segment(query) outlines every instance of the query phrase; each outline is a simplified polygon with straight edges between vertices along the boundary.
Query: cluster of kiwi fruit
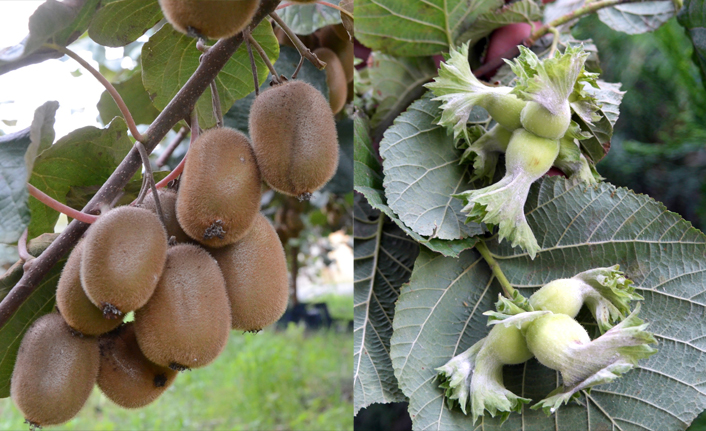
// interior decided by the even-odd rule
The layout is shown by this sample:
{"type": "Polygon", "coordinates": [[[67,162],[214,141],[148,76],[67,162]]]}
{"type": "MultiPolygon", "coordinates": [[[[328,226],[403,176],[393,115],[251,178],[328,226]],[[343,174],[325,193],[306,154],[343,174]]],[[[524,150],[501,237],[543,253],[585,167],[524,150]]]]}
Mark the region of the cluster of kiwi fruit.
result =
{"type": "MultiPolygon", "coordinates": [[[[262,182],[284,194],[304,200],[330,180],[338,165],[338,141],[333,112],[323,95],[309,84],[294,80],[275,85],[258,95],[251,108],[249,123],[250,140],[245,134],[230,128],[216,128],[205,131],[192,142],[177,189],[159,190],[157,198],[149,192],[142,202],[105,211],[71,252],[59,280],[56,296],[57,310],[36,320],[22,339],[11,380],[11,396],[31,427],[60,424],[74,417],[86,402],[95,383],[111,401],[125,408],[140,408],[152,402],[172,384],[178,372],[210,364],[224,349],[231,329],[255,332],[279,319],[286,309],[290,291],[285,255],[277,233],[267,218],[259,212],[262,182]],[[135,320],[125,323],[125,315],[133,311],[135,320]]],[[[260,0],[229,1],[159,0],[167,19],[181,32],[214,38],[227,37],[247,26],[260,0]],[[236,20],[229,15],[233,8],[249,17],[236,20]],[[214,21],[230,21],[219,27],[214,21]]]]}
{"type": "MultiPolygon", "coordinates": [[[[339,113],[344,107],[346,103],[351,101],[353,97],[354,61],[354,46],[351,38],[342,24],[337,24],[324,27],[309,35],[298,35],[299,39],[321,60],[327,64],[325,69],[327,83],[329,90],[329,101],[331,109],[335,114],[339,113]]],[[[288,36],[277,26],[274,30],[280,44],[294,47],[288,36]]]]}

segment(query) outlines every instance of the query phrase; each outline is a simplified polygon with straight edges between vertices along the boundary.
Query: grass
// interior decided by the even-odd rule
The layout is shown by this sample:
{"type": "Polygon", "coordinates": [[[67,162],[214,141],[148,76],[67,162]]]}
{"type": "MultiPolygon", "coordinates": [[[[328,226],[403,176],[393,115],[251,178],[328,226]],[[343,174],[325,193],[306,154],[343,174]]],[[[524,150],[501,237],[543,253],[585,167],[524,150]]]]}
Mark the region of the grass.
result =
{"type": "MultiPolygon", "coordinates": [[[[352,334],[327,331],[306,333],[303,328],[292,325],[284,332],[267,331],[257,334],[242,334],[233,332],[226,350],[215,362],[204,368],[182,373],[171,387],[153,404],[138,410],[127,410],[116,406],[96,388],[81,412],[66,424],[48,429],[83,430],[222,430],[353,430],[352,334]]],[[[0,430],[27,430],[22,416],[9,399],[1,399],[0,404],[0,430]]]]}

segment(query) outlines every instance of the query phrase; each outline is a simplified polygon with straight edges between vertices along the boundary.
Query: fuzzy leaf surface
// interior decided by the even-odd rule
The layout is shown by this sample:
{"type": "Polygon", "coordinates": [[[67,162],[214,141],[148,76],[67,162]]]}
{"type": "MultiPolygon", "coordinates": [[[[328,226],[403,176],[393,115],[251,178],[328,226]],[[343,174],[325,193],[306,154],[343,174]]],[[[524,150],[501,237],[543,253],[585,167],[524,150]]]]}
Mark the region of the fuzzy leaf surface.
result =
{"type": "Polygon", "coordinates": [[[356,38],[363,44],[374,50],[397,56],[428,56],[448,51],[451,46],[459,45],[463,40],[458,37],[471,28],[479,16],[499,8],[505,3],[501,0],[435,0],[419,1],[397,0],[356,0],[355,5],[355,20],[356,38]]]}
{"type": "MultiPolygon", "coordinates": [[[[10,381],[20,343],[26,331],[36,319],[53,310],[55,301],[55,293],[59,277],[67,258],[62,258],[47,274],[37,288],[19,308],[0,330],[0,398],[10,397],[10,381]]],[[[20,279],[23,273],[22,262],[16,262],[0,279],[0,301],[4,298],[11,289],[20,279]]],[[[28,243],[28,252],[36,257],[48,247],[59,234],[45,234],[34,239],[28,243]]]]}
{"type": "Polygon", "coordinates": [[[617,5],[609,8],[600,9],[597,13],[600,20],[613,29],[619,31],[629,34],[638,34],[656,30],[669,19],[673,17],[676,13],[673,2],[669,0],[662,0],[660,1],[650,1],[617,5]]]}
{"type": "MultiPolygon", "coordinates": [[[[295,33],[301,35],[308,35],[321,28],[329,25],[341,23],[341,16],[339,11],[333,8],[319,4],[299,5],[294,4],[276,12],[295,33]]],[[[330,4],[339,5],[340,0],[327,0],[330,4]]]]}
{"type": "Polygon", "coordinates": [[[394,123],[385,133],[380,145],[380,154],[383,160],[385,194],[390,207],[407,226],[420,235],[446,240],[458,240],[474,236],[483,232],[483,228],[476,223],[465,224],[466,216],[460,213],[463,206],[462,201],[450,196],[471,189],[470,177],[466,166],[460,166],[461,152],[454,147],[453,137],[448,136],[445,128],[436,124],[435,118],[438,116],[440,104],[426,97],[413,103],[394,123]]]}
{"type": "MultiPolygon", "coordinates": [[[[89,126],[74,131],[59,140],[36,158],[31,178],[29,182],[43,192],[61,203],[67,203],[67,195],[72,187],[83,186],[100,186],[105,182],[132,147],[132,142],[127,133],[127,126],[122,118],[116,118],[105,130],[89,126]]],[[[32,197],[28,202],[32,217],[29,226],[29,239],[44,233],[53,232],[59,216],[58,212],[48,207],[32,197]]]]}
{"type": "Polygon", "coordinates": [[[447,256],[457,257],[459,253],[474,246],[477,240],[473,238],[467,238],[459,240],[442,240],[435,238],[425,238],[412,230],[399,219],[395,213],[387,204],[382,184],[383,179],[382,168],[372,144],[370,134],[369,120],[360,113],[356,113],[354,120],[354,187],[356,191],[364,195],[372,207],[383,212],[387,217],[395,223],[408,235],[416,241],[432,250],[447,256]]]}
{"type": "MultiPolygon", "coordinates": [[[[502,429],[498,420],[486,415],[475,428],[469,417],[445,407],[434,369],[469,347],[487,334],[486,319],[481,313],[492,308],[500,290],[486,263],[475,250],[466,251],[457,259],[450,259],[423,249],[415,265],[409,285],[403,287],[396,307],[391,344],[391,356],[400,387],[409,398],[414,429],[451,431],[472,429],[563,430],[572,431],[606,429],[684,430],[706,406],[706,390],[700,370],[706,366],[706,323],[702,317],[706,309],[706,236],[680,217],[648,197],[604,183],[591,187],[572,185],[562,178],[552,177],[541,180],[533,185],[526,207],[529,222],[542,248],[534,261],[518,249],[489,240],[488,247],[511,284],[527,297],[550,280],[570,277],[589,269],[617,264],[644,298],[640,314],[658,340],[658,353],[640,362],[636,368],[611,384],[594,387],[589,395],[582,391],[580,398],[583,405],[572,404],[564,406],[552,417],[524,406],[522,414],[512,414],[502,429]]],[[[557,373],[531,360],[525,364],[504,367],[504,381],[509,390],[538,402],[559,384],[557,373]]],[[[579,321],[591,323],[590,313],[579,314],[579,321]]],[[[598,333],[594,320],[588,332],[598,333]]]]}
{"type": "Polygon", "coordinates": [[[375,89],[373,97],[377,103],[377,107],[371,121],[373,128],[389,126],[393,119],[415,100],[422,96],[425,91],[422,85],[437,75],[437,70],[432,57],[396,57],[373,51],[371,64],[368,69],[371,83],[375,89]]]}
{"type": "MultiPolygon", "coordinates": [[[[165,25],[142,47],[143,83],[155,107],[160,110],[164,109],[197,69],[201,53],[196,47],[194,39],[173,29],[171,25],[165,25]]],[[[249,57],[245,44],[242,44],[228,61],[216,78],[222,111],[226,112],[235,101],[248,95],[254,88],[249,57]]],[[[279,55],[279,45],[269,22],[265,20],[253,30],[252,35],[262,47],[273,64],[279,55]]],[[[200,128],[212,128],[216,123],[212,107],[210,86],[197,101],[196,106],[200,128]]],[[[259,82],[263,82],[267,76],[268,70],[261,58],[255,54],[255,61],[257,66],[259,82]]]]}
{"type": "Polygon", "coordinates": [[[406,400],[397,384],[389,354],[389,345],[392,332],[392,322],[394,315],[394,308],[401,286],[409,280],[414,262],[419,252],[419,245],[381,212],[371,207],[362,195],[356,195],[354,203],[354,260],[355,264],[354,347],[354,359],[355,413],[373,403],[400,402],[406,400]]]}
{"type": "Polygon", "coordinates": [[[89,36],[96,42],[104,46],[117,47],[124,46],[136,40],[148,30],[157,24],[163,17],[161,9],[157,0],[117,0],[102,5],[91,22],[88,32],[89,36]]]}

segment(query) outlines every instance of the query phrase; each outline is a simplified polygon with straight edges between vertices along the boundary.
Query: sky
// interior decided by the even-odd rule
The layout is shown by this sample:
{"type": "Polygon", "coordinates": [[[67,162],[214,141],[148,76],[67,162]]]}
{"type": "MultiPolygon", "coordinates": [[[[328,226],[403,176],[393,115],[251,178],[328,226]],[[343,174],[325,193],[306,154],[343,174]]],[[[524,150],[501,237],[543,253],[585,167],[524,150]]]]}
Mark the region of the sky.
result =
{"type": "MultiPolygon", "coordinates": [[[[60,106],[56,115],[55,130],[57,139],[80,127],[91,126],[100,127],[96,105],[104,89],[93,76],[86,72],[77,77],[72,76],[72,72],[82,68],[74,61],[64,57],[64,61],[58,60],[50,60],[9,72],[0,76],[0,130],[6,133],[11,133],[25,128],[31,125],[35,109],[47,102],[53,100],[58,101],[60,106]],[[12,127],[4,122],[17,121],[12,127]]],[[[27,0],[15,1],[1,0],[0,11],[3,17],[3,24],[0,28],[0,50],[20,42],[28,33],[28,25],[29,17],[44,0],[27,0]]],[[[91,59],[91,54],[84,50],[77,50],[80,56],[97,68],[98,63],[91,59]]],[[[110,53],[115,56],[122,56],[122,48],[110,53]]]]}

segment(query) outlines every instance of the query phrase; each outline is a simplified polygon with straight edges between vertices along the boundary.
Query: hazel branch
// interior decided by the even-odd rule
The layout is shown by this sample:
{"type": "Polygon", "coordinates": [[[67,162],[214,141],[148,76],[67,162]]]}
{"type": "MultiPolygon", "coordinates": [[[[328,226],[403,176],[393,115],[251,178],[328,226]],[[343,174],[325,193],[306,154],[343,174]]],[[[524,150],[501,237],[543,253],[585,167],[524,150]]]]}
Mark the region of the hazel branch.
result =
{"type": "Polygon", "coordinates": [[[270,16],[287,35],[299,52],[301,56],[307,58],[317,69],[321,70],[326,67],[326,63],[322,61],[308,48],[304,44],[289,26],[275,13],[271,13],[270,16]]]}
{"type": "Polygon", "coordinates": [[[88,224],[92,224],[97,220],[97,216],[76,210],[62,203],[57,201],[32,185],[28,183],[27,185],[30,195],[51,208],[72,218],[88,224]]]}
{"type": "MultiPolygon", "coordinates": [[[[192,111],[198,99],[241,44],[244,35],[240,33],[230,38],[220,40],[204,56],[203,62],[151,125],[145,134],[146,138],[142,142],[149,153],[153,150],[173,126],[192,111]]],[[[4,326],[15,312],[34,291],[49,271],[78,241],[89,225],[75,218],[59,236],[40,256],[33,260],[32,264],[13,288],[0,303],[0,328],[4,326]]],[[[84,208],[83,212],[88,213],[113,200],[121,191],[141,166],[141,161],[138,150],[133,148],[99,190],[84,208]]],[[[254,28],[276,8],[280,0],[262,0],[259,9],[253,18],[250,28],[254,28]]]]}
{"type": "Polygon", "coordinates": [[[476,244],[476,248],[479,252],[490,268],[500,284],[506,297],[512,299],[515,290],[506,277],[488,249],[487,246],[483,240],[478,240],[480,241],[476,244]]]}
{"type": "Polygon", "coordinates": [[[44,46],[60,52],[72,58],[91,73],[105,88],[112,97],[124,117],[130,131],[135,139],[142,142],[145,138],[138,131],[132,115],[120,95],[114,87],[105,77],[82,58],[68,48],[47,42],[44,46]]]}

